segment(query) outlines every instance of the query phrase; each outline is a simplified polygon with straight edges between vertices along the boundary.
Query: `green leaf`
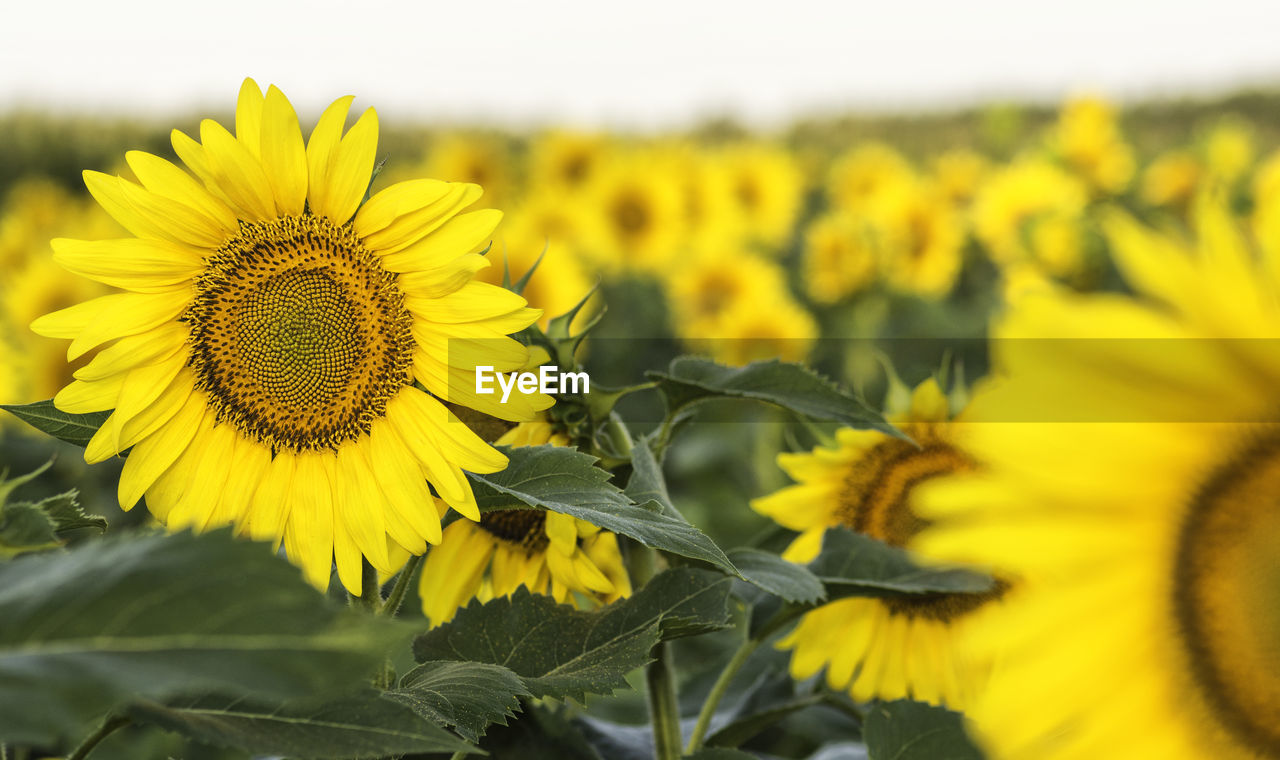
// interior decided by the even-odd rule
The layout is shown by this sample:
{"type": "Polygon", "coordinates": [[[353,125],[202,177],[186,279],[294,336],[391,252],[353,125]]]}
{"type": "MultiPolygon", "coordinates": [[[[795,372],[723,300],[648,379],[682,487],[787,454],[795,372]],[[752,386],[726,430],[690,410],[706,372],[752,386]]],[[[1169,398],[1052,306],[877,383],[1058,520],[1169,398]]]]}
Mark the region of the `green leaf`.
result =
{"type": "Polygon", "coordinates": [[[800,364],[772,360],[752,363],[742,367],[728,367],[703,358],[685,356],[672,361],[666,372],[650,371],[646,376],[656,380],[667,401],[669,415],[674,416],[686,407],[716,398],[750,399],[782,407],[808,418],[839,423],[862,428],[874,428],[898,437],[902,434],[864,401],[800,364]]]}
{"type": "Polygon", "coordinates": [[[961,715],[943,708],[908,700],[874,704],[867,713],[863,731],[871,760],[982,760],[983,755],[973,744],[965,732],[961,715]]]}
{"type": "Polygon", "coordinates": [[[380,757],[406,753],[476,751],[472,747],[403,703],[369,688],[335,698],[301,700],[280,705],[258,705],[238,699],[206,697],[163,704],[145,701],[131,706],[127,712],[134,720],[150,723],[206,743],[245,750],[249,753],[314,758],[380,757]]]}
{"type": "Polygon", "coordinates": [[[775,554],[752,548],[739,548],[729,551],[730,560],[748,582],[790,602],[805,603],[816,603],[826,595],[823,583],[805,567],[785,560],[775,554]]]}
{"type": "Polygon", "coordinates": [[[0,409],[4,409],[38,430],[61,440],[84,447],[105,421],[111,412],[97,412],[82,414],[72,414],[55,409],[52,399],[23,405],[0,405],[0,409]]]}
{"type": "Polygon", "coordinates": [[[24,553],[44,550],[61,546],[55,531],[56,527],[52,519],[34,503],[18,502],[3,505],[0,509],[0,557],[13,557],[24,553]]]}
{"type": "Polygon", "coordinates": [[[654,454],[652,446],[654,439],[650,436],[644,436],[634,443],[631,454],[633,469],[624,492],[634,502],[640,504],[654,502],[660,505],[665,513],[684,519],[674,505],[668,491],[661,465],[654,454]]]}
{"type": "Polygon", "coordinates": [[[405,674],[398,689],[387,692],[386,696],[407,705],[418,714],[442,725],[453,727],[468,740],[477,741],[491,723],[505,724],[520,708],[519,697],[532,696],[519,677],[507,668],[494,664],[474,662],[433,661],[425,663],[405,674]]]}
{"type": "Polygon", "coordinates": [[[756,760],[757,756],[740,750],[722,747],[706,747],[696,752],[692,755],[685,756],[685,760],[756,760]]]}
{"type": "Polygon", "coordinates": [[[63,737],[83,732],[90,721],[137,697],[162,700],[178,694],[215,693],[270,701],[349,688],[382,664],[386,652],[403,639],[406,626],[359,613],[334,604],[304,582],[296,568],[272,554],[269,546],[234,540],[225,531],[198,536],[188,534],[112,537],[85,543],[63,552],[24,556],[0,566],[0,734],[14,743],[54,744],[63,737]]]}
{"type": "Polygon", "coordinates": [[[419,636],[413,646],[417,661],[458,660],[490,663],[504,666],[520,676],[534,696],[583,700],[586,693],[605,694],[626,686],[625,674],[650,662],[650,649],[660,641],[724,628],[728,619],[727,602],[732,579],[714,571],[680,567],[657,575],[636,594],[597,611],[582,611],[519,587],[511,597],[500,597],[482,605],[474,602],[459,612],[452,621],[419,636]]]}
{"type": "Polygon", "coordinates": [[[72,490],[43,500],[35,505],[51,519],[60,538],[67,534],[82,529],[95,529],[100,533],[105,532],[108,524],[106,519],[98,515],[92,515],[85,513],[78,503],[78,491],[72,490]]]}
{"type": "Polygon", "coordinates": [[[736,575],[736,570],[720,548],[707,536],[684,520],[666,512],[656,501],[643,506],[635,504],[609,480],[609,472],[595,466],[596,458],[567,447],[544,445],[535,447],[501,448],[509,458],[509,466],[501,472],[487,475],[470,474],[480,511],[531,507],[568,514],[618,534],[626,535],[648,546],[676,554],[709,562],[736,575]]]}
{"type": "Polygon", "coordinates": [[[992,590],[995,582],[991,577],[972,570],[956,568],[923,568],[915,564],[906,552],[877,540],[841,527],[828,529],[824,536],[822,552],[809,566],[809,570],[823,582],[831,599],[849,596],[896,596],[906,594],[964,593],[983,593],[992,590]]]}

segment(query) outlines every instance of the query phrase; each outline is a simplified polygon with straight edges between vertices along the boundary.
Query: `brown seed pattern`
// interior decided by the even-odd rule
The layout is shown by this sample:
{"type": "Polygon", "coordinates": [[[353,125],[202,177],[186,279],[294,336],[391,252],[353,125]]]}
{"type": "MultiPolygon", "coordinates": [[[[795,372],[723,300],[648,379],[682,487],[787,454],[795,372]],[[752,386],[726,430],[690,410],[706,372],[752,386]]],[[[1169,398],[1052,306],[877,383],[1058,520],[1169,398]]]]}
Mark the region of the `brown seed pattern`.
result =
{"type": "Polygon", "coordinates": [[[348,226],[338,227],[326,219],[305,214],[257,223],[242,222],[239,234],[216,251],[196,283],[196,297],[181,319],[191,325],[192,354],[189,363],[197,378],[196,387],[207,392],[219,422],[234,423],[243,434],[277,451],[335,449],[369,431],[372,421],[385,414],[387,402],[412,380],[412,321],[395,276],[387,272],[348,226]]]}

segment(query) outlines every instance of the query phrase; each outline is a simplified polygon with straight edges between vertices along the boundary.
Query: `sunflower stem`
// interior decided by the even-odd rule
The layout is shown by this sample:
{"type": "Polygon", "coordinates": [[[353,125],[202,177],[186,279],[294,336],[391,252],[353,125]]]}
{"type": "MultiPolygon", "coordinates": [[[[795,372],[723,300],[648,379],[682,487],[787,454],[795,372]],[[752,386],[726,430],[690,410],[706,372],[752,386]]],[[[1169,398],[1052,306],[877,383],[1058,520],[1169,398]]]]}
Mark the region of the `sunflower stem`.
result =
{"type": "Polygon", "coordinates": [[[383,603],[379,613],[390,617],[398,615],[399,610],[402,605],[410,583],[418,568],[424,559],[426,555],[412,555],[398,577],[392,589],[383,603]]]}
{"type": "Polygon", "coordinates": [[[655,660],[646,667],[647,694],[654,737],[654,760],[678,760],[681,756],[681,736],[673,654],[667,642],[661,642],[654,647],[655,660]]]}
{"type": "Polygon", "coordinates": [[[759,645],[809,608],[798,605],[787,605],[770,619],[752,636],[747,637],[739,647],[716,680],[703,704],[685,750],[685,754],[692,754],[700,749],[718,706],[727,692],[729,684],[759,645]]]}
{"type": "Polygon", "coordinates": [[[383,604],[379,580],[379,575],[376,569],[371,565],[367,559],[362,557],[362,574],[361,585],[362,589],[360,599],[364,606],[373,614],[378,614],[383,604]]]}
{"type": "Polygon", "coordinates": [[[758,638],[748,638],[741,644],[717,679],[703,704],[685,750],[685,754],[694,754],[702,745],[717,707],[727,692],[729,684],[762,641],[758,638]]]}
{"type": "Polygon", "coordinates": [[[128,717],[116,715],[108,715],[104,720],[101,725],[67,756],[66,760],[83,760],[103,740],[112,733],[130,723],[131,721],[128,717]]]}

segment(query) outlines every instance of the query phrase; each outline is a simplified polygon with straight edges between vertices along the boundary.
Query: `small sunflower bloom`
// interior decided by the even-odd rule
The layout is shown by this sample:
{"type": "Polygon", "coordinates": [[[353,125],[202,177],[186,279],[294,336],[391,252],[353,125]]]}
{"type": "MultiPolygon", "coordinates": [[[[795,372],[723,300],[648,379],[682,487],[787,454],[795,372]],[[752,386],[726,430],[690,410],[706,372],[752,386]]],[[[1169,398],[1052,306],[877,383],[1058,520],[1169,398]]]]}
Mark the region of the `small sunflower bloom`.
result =
{"type": "MultiPolygon", "coordinates": [[[[777,462],[798,483],[752,502],[752,508],[800,534],[782,555],[787,560],[806,563],[817,556],[826,530],[841,525],[894,546],[904,546],[925,524],[914,509],[914,489],[929,480],[976,469],[974,458],[954,444],[947,399],[932,379],[910,394],[910,408],[892,418],[915,443],[874,431],[838,430],[834,447],[818,447],[812,453],[780,454],[777,462]]],[[[958,632],[971,625],[1004,593],[1002,584],[986,594],[933,594],[915,598],[849,598],[833,601],[805,614],[798,626],[777,645],[792,650],[791,673],[799,681],[825,670],[830,688],[847,691],[857,700],[911,698],[963,709],[985,678],[990,664],[966,658],[954,644],[958,632]]]]}
{"type": "MultiPolygon", "coordinates": [[[[589,602],[602,605],[631,594],[632,588],[615,535],[574,517],[550,511],[516,509],[485,512],[477,523],[458,519],[445,528],[443,541],[428,554],[418,581],[424,612],[433,627],[447,622],[472,599],[483,601],[512,594],[519,586],[553,598],[559,603],[568,603],[574,594],[589,602]]],[[[494,443],[508,446],[568,445],[568,440],[547,420],[523,423],[507,431],[494,443]]]]}

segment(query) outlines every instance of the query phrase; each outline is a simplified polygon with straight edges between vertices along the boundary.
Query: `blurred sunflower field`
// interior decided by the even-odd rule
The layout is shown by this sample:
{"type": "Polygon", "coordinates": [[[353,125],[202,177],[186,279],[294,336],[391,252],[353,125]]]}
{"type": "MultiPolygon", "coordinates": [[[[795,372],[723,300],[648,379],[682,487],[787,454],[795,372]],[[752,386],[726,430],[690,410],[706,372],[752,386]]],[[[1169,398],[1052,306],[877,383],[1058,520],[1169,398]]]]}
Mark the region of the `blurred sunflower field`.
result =
{"type": "Polygon", "coordinates": [[[721,121],[682,133],[638,134],[383,124],[345,98],[302,120],[281,91],[246,80],[233,113],[172,124],[0,115],[0,466],[0,758],[141,758],[803,758],[1280,758],[1280,442],[1276,430],[1280,324],[1280,99],[1269,95],[1123,106],[1091,94],[1048,108],[1008,104],[949,114],[809,120],[770,135],[721,121]],[[542,367],[582,379],[549,390],[515,382],[542,367]]]}

